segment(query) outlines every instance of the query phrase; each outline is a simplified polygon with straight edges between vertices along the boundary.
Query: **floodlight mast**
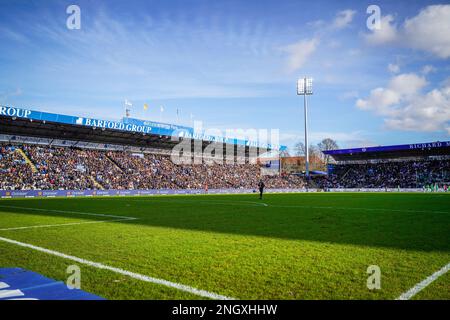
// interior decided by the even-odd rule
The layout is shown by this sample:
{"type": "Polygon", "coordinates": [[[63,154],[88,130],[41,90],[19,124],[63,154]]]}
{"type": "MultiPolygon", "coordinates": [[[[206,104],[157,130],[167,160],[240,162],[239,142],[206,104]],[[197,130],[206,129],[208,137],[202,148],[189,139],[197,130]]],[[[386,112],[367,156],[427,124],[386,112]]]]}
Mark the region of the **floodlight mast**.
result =
{"type": "Polygon", "coordinates": [[[302,77],[304,78],[299,79],[297,85],[297,95],[304,95],[304,111],[305,117],[304,115],[305,133],[305,175],[309,180],[309,155],[308,132],[308,114],[307,95],[313,95],[312,86],[312,78],[302,77]]]}

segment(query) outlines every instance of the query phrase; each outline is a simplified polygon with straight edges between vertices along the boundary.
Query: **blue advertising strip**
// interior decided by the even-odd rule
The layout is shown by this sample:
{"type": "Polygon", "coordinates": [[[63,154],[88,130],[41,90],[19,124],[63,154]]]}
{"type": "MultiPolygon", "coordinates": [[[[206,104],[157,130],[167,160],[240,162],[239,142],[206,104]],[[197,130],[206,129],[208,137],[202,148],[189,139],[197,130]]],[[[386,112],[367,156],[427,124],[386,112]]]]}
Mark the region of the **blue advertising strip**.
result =
{"type": "Polygon", "coordinates": [[[0,116],[5,116],[45,121],[75,125],[112,129],[124,131],[137,132],[150,134],[171,135],[175,130],[179,131],[183,131],[189,128],[178,126],[172,126],[168,127],[161,123],[161,126],[155,126],[145,125],[142,123],[128,123],[117,121],[102,120],[98,119],[72,116],[56,114],[12,107],[4,106],[0,106],[0,116]]]}
{"type": "Polygon", "coordinates": [[[56,114],[0,105],[0,116],[14,117],[18,118],[45,121],[75,125],[86,126],[94,128],[101,128],[146,134],[150,134],[197,139],[206,141],[217,142],[255,147],[265,148],[273,150],[286,150],[288,147],[273,144],[261,143],[254,141],[214,136],[208,135],[204,133],[194,133],[194,129],[188,127],[130,118],[123,118],[123,121],[114,121],[64,115],[56,114]]]}
{"type": "Polygon", "coordinates": [[[364,148],[344,149],[324,151],[322,152],[329,155],[350,154],[359,153],[380,152],[393,151],[412,150],[435,149],[446,148],[450,148],[450,141],[444,141],[442,142],[433,142],[412,144],[398,145],[388,146],[370,147],[364,148]]]}
{"type": "Polygon", "coordinates": [[[37,273],[18,268],[0,268],[0,300],[77,300],[106,300],[103,298],[76,288],[70,288],[63,282],[47,278],[37,273]]]}
{"type": "Polygon", "coordinates": [[[165,129],[169,130],[174,131],[178,130],[181,131],[193,132],[193,129],[189,127],[182,126],[164,123],[149,121],[132,118],[130,118],[124,117],[122,122],[126,124],[128,124],[140,126],[148,126],[152,127],[165,129]]]}
{"type": "MultiPolygon", "coordinates": [[[[47,198],[52,197],[77,197],[108,196],[140,196],[163,195],[175,195],[206,194],[229,194],[250,193],[255,192],[255,189],[211,189],[206,192],[202,189],[182,189],[178,190],[168,189],[154,189],[150,190],[11,190],[13,191],[5,190],[0,190],[0,198],[28,198],[43,197],[47,198]]],[[[305,189],[267,189],[267,193],[274,192],[301,192],[305,189]]]]}

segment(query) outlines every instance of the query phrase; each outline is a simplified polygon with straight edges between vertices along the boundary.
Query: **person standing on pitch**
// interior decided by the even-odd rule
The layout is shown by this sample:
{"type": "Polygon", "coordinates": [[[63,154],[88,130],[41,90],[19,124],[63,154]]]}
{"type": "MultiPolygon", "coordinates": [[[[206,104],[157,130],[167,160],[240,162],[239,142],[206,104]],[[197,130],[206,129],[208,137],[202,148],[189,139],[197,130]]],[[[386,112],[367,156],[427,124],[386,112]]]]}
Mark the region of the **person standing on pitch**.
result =
{"type": "Polygon", "coordinates": [[[261,179],[258,184],[258,188],[259,188],[260,195],[259,199],[262,199],[264,189],[265,185],[263,181],[261,180],[263,179],[261,179]]]}

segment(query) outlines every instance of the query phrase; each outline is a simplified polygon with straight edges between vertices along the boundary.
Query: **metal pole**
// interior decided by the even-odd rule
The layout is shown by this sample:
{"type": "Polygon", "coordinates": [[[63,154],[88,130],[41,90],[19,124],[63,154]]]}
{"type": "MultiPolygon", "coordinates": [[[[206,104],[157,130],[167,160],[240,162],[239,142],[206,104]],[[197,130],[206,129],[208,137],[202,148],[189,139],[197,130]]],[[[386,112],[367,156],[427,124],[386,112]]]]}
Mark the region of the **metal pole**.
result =
{"type": "Polygon", "coordinates": [[[309,154],[308,135],[308,123],[307,104],[307,98],[306,77],[304,80],[304,103],[305,123],[305,166],[306,176],[308,180],[309,178],[309,154]]]}

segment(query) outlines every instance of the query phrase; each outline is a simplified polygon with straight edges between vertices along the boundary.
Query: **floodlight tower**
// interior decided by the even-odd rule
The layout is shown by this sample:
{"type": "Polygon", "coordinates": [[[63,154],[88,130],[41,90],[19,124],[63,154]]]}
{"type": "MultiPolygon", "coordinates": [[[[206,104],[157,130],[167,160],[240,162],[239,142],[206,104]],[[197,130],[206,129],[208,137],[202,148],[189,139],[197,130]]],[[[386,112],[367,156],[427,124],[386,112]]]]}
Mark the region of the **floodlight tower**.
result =
{"type": "Polygon", "coordinates": [[[312,78],[305,77],[298,79],[297,86],[297,95],[303,95],[304,97],[304,110],[305,118],[304,116],[305,130],[305,166],[306,176],[309,180],[309,156],[308,133],[308,116],[307,109],[308,111],[307,102],[307,95],[311,95],[313,94],[312,85],[312,78]]]}

